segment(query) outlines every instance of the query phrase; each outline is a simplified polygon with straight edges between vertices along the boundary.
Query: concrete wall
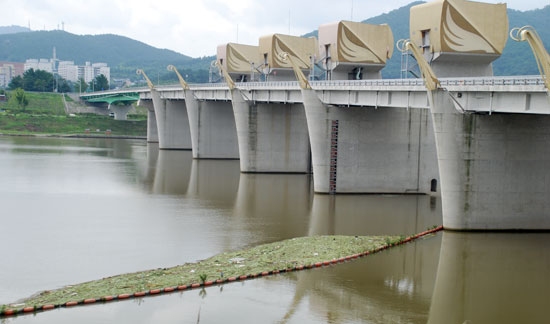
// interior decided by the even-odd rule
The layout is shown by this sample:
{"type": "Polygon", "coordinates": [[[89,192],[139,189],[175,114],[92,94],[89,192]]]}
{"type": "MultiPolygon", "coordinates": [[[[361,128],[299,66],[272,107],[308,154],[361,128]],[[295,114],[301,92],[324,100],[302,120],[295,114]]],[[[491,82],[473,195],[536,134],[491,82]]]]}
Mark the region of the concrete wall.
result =
{"type": "Polygon", "coordinates": [[[550,115],[504,114],[464,114],[457,111],[446,93],[441,90],[433,91],[432,111],[441,177],[443,224],[446,228],[466,230],[501,229],[550,229],[550,115]]]}
{"type": "Polygon", "coordinates": [[[170,100],[162,99],[159,92],[155,90],[151,90],[155,112],[158,132],[159,148],[162,149],[172,149],[191,150],[191,138],[186,106],[184,100],[170,100]]]}
{"type": "Polygon", "coordinates": [[[309,139],[304,108],[303,104],[263,103],[246,102],[238,89],[233,89],[232,94],[232,102],[239,146],[240,166],[242,172],[306,173],[310,171],[310,158],[309,139]]]}
{"type": "Polygon", "coordinates": [[[383,108],[365,107],[339,107],[323,105],[314,90],[302,90],[306,113],[311,145],[315,193],[429,193],[433,178],[439,183],[438,169],[434,139],[429,111],[424,109],[383,108]],[[335,188],[331,186],[331,178],[335,170],[336,172],[335,188]],[[334,135],[334,121],[338,124],[336,139],[334,135]],[[331,163],[331,159],[336,158],[336,169],[331,163]]]}
{"type": "Polygon", "coordinates": [[[227,101],[200,101],[194,97],[192,90],[185,90],[186,104],[188,115],[192,142],[193,158],[220,159],[239,159],[238,142],[234,116],[231,102],[227,101]]]}
{"type": "Polygon", "coordinates": [[[130,112],[133,108],[135,112],[135,109],[132,104],[124,105],[119,105],[109,104],[108,109],[110,111],[114,113],[114,119],[117,120],[127,120],[127,116],[129,112],[130,112]]]}
{"type": "Polygon", "coordinates": [[[140,106],[146,107],[148,111],[147,126],[147,142],[152,143],[158,143],[159,141],[156,117],[152,100],[147,100],[141,99],[139,103],[140,106]]]}

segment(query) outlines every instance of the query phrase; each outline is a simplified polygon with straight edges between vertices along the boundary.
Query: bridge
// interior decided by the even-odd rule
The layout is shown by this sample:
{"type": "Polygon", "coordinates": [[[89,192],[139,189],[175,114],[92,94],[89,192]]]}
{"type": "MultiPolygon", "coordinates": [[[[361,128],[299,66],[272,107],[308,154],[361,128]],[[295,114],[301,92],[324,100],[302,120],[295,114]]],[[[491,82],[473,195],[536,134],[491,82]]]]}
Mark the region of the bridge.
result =
{"type": "Polygon", "coordinates": [[[444,228],[461,230],[550,230],[550,97],[549,93],[550,57],[534,31],[530,28],[514,29],[513,39],[530,42],[541,71],[541,76],[493,77],[491,62],[500,56],[508,37],[506,6],[459,0],[442,0],[411,7],[411,40],[398,42],[398,49],[413,54],[422,72],[423,79],[380,79],[380,72],[393,51],[393,36],[388,25],[377,26],[346,21],[320,26],[319,40],[276,34],[261,37],[258,47],[231,43],[218,46],[217,67],[225,83],[187,84],[173,66],[180,80],[178,85],[154,86],[144,74],[149,86],[144,88],[93,93],[98,96],[123,96],[130,92],[138,94],[142,104],[148,108],[148,142],[159,142],[159,149],[190,149],[195,159],[239,159],[241,172],[278,173],[313,173],[314,192],[332,194],[365,193],[442,195],[444,228]],[[323,71],[323,81],[312,81],[315,66],[323,71]]]}
{"type": "Polygon", "coordinates": [[[108,93],[110,92],[103,93],[105,92],[93,92],[91,93],[86,93],[81,95],[80,98],[85,101],[89,103],[96,104],[96,103],[103,104],[107,104],[107,109],[113,111],[116,120],[126,120],[128,111],[131,109],[131,105],[139,100],[140,96],[138,92],[108,93]]]}

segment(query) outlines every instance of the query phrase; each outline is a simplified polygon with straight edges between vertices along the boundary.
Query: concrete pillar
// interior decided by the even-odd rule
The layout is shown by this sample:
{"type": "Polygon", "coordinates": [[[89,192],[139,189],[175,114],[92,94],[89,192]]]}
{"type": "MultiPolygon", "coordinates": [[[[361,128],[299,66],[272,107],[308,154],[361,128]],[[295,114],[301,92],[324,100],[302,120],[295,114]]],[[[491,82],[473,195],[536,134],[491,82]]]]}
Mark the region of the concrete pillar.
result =
{"type": "Polygon", "coordinates": [[[127,105],[119,105],[109,104],[108,106],[108,110],[112,111],[114,114],[114,119],[117,120],[127,120],[127,116],[129,111],[133,108],[131,104],[127,105]]]}
{"type": "Polygon", "coordinates": [[[429,193],[433,183],[437,184],[439,178],[434,139],[429,111],[424,109],[383,108],[365,107],[338,107],[324,105],[313,90],[302,90],[311,145],[315,193],[429,193]]]}
{"type": "Polygon", "coordinates": [[[550,304],[550,277],[547,272],[550,267],[550,242],[548,234],[461,233],[445,231],[442,235],[442,240],[437,274],[429,311],[428,324],[451,323],[548,323],[548,308],[550,304]]]}
{"type": "Polygon", "coordinates": [[[239,159],[238,143],[235,120],[231,103],[227,101],[200,101],[194,97],[192,90],[185,90],[186,104],[189,120],[193,154],[193,158],[200,159],[239,159]]]}
{"type": "Polygon", "coordinates": [[[162,99],[159,92],[155,90],[151,90],[156,117],[159,140],[159,149],[187,150],[191,150],[191,138],[189,128],[189,124],[185,102],[184,100],[172,100],[162,99]]]}
{"type": "Polygon", "coordinates": [[[310,152],[306,118],[303,104],[263,103],[246,102],[239,89],[232,89],[232,104],[233,108],[238,140],[241,172],[290,173],[305,173],[310,172],[310,152]]]}
{"type": "Polygon", "coordinates": [[[516,229],[531,230],[550,229],[550,115],[504,114],[465,114],[456,110],[448,95],[442,90],[435,90],[431,99],[431,109],[437,146],[438,163],[440,168],[443,221],[444,228],[462,230],[505,230],[516,229]]]}
{"type": "Polygon", "coordinates": [[[150,143],[157,143],[159,142],[157,125],[155,112],[152,100],[144,100],[140,99],[139,105],[142,106],[146,107],[148,111],[147,124],[147,142],[150,143]]]}

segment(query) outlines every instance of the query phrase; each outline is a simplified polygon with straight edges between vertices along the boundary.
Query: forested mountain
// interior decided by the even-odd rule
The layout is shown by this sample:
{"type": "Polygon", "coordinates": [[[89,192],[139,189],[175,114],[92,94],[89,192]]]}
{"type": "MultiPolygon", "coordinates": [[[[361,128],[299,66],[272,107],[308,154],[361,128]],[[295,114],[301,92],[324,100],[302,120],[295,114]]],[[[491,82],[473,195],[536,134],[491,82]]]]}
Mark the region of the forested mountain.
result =
{"type": "MultiPolygon", "coordinates": [[[[138,68],[142,68],[149,73],[152,79],[156,79],[176,81],[175,74],[166,72],[166,66],[171,63],[182,69],[190,82],[204,82],[208,80],[208,67],[214,56],[198,58],[192,58],[168,49],[160,49],[126,37],[114,35],[76,35],[59,30],[48,31],[23,32],[8,34],[1,34],[2,28],[10,28],[14,31],[13,26],[0,28],[0,61],[17,61],[22,62],[29,58],[51,58],[52,48],[56,47],[58,59],[71,60],[80,65],[87,61],[108,63],[111,68],[111,77],[138,79],[134,72],[138,68]]],[[[503,54],[494,64],[495,75],[515,75],[538,74],[538,69],[528,44],[515,42],[509,39],[503,54]]],[[[546,46],[550,47],[550,4],[542,9],[526,11],[508,10],[510,28],[531,25],[537,30],[546,46]]],[[[408,5],[363,21],[367,23],[378,24],[386,23],[391,26],[396,41],[403,38],[409,38],[409,7],[423,2],[414,2],[408,5]]],[[[396,78],[400,77],[401,56],[399,51],[395,50],[393,56],[382,73],[385,78],[396,78]]],[[[317,35],[317,30],[303,36],[317,35]]],[[[29,29],[20,26],[24,31],[29,29]]]]}
{"type": "MultiPolygon", "coordinates": [[[[539,73],[534,57],[527,42],[518,43],[509,38],[502,56],[494,62],[494,75],[534,75],[539,73]]],[[[509,24],[510,28],[531,25],[537,30],[547,49],[550,49],[550,4],[541,9],[526,11],[521,11],[508,9],[509,24]]],[[[365,23],[378,24],[386,23],[391,27],[395,41],[409,38],[409,21],[410,7],[424,2],[418,1],[384,14],[364,20],[365,23]]],[[[395,49],[393,55],[386,67],[382,71],[384,78],[399,78],[401,66],[401,53],[395,49]]],[[[303,36],[317,36],[317,30],[303,36]]]]}
{"type": "Polygon", "coordinates": [[[28,28],[26,27],[11,25],[13,26],[0,26],[0,34],[10,34],[24,32],[28,32],[32,31],[28,28]]]}
{"type": "Polygon", "coordinates": [[[29,58],[51,58],[54,46],[56,50],[58,59],[75,61],[76,64],[83,64],[87,61],[107,63],[111,68],[111,77],[116,78],[128,78],[137,79],[135,72],[137,68],[141,68],[150,73],[152,78],[160,73],[162,77],[167,77],[166,65],[173,64],[180,68],[185,69],[185,74],[189,75],[190,81],[206,81],[208,77],[208,67],[213,57],[192,58],[168,49],[160,49],[126,37],[115,35],[77,35],[58,30],[54,30],[0,35],[0,61],[10,61],[23,62],[29,58]]]}

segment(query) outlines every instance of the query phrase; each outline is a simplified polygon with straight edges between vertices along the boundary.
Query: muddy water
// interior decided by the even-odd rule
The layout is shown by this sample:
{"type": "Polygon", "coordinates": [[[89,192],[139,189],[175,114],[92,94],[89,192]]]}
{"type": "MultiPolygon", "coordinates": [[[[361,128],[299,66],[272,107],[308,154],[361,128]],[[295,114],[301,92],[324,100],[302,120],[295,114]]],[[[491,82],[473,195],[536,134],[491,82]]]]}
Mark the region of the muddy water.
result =
{"type": "MultiPolygon", "coordinates": [[[[4,137],[0,139],[0,243],[3,249],[0,265],[0,303],[11,302],[39,291],[126,272],[169,266],[202,259],[221,252],[298,236],[330,234],[360,235],[377,234],[411,234],[441,223],[440,199],[426,196],[313,195],[311,177],[307,175],[240,174],[238,161],[193,160],[189,151],[159,151],[155,145],[129,140],[27,138],[4,137]]],[[[443,233],[348,264],[150,298],[53,311],[3,320],[7,323],[75,323],[121,322],[204,323],[232,322],[253,323],[464,323],[517,323],[527,316],[535,323],[544,323],[546,311],[550,306],[550,234],[477,234],[443,233]]]]}

